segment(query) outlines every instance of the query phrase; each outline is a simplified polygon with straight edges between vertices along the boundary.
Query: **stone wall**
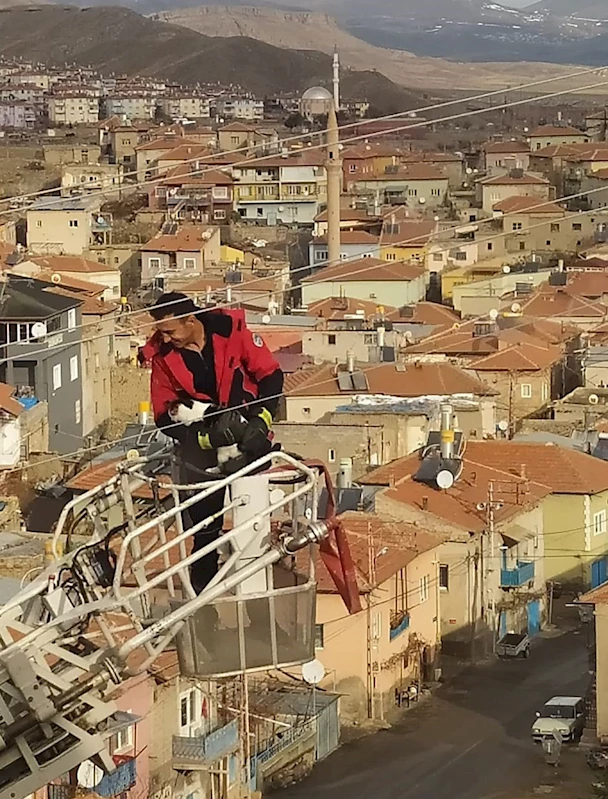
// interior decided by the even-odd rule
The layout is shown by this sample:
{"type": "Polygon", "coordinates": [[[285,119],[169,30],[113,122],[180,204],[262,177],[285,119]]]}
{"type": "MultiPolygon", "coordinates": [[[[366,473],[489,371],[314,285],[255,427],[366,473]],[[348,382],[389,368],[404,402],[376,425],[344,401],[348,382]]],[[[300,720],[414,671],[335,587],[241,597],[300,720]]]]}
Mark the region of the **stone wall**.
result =
{"type": "Polygon", "coordinates": [[[139,403],[143,401],[149,401],[150,395],[150,370],[126,363],[121,363],[112,367],[110,376],[111,404],[112,412],[108,432],[109,438],[115,438],[121,435],[127,423],[136,421],[138,416],[139,403]]]}

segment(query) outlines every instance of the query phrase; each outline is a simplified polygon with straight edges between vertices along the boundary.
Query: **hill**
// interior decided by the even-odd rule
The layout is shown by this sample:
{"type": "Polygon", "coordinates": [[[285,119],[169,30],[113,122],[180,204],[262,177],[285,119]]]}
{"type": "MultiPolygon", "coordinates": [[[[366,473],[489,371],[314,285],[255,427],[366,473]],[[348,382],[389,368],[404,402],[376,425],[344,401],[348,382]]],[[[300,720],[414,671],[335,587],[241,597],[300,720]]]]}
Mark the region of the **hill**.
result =
{"type": "Polygon", "coordinates": [[[542,0],[526,8],[526,12],[537,12],[551,14],[556,16],[571,17],[590,20],[608,21],[608,3],[604,0],[542,0]]]}
{"type": "MultiPolygon", "coordinates": [[[[343,30],[335,20],[327,14],[231,5],[215,6],[208,5],[197,8],[185,8],[163,12],[159,16],[168,21],[202,32],[209,36],[233,36],[240,35],[298,50],[320,50],[330,55],[337,44],[342,63],[355,70],[378,70],[396,83],[416,87],[443,89],[447,86],[462,89],[497,88],[569,72],[571,68],[539,63],[535,64],[525,63],[502,65],[494,63],[458,64],[439,58],[420,57],[400,49],[387,49],[373,45],[343,30]]],[[[566,83],[559,83],[556,88],[567,87],[566,83]]],[[[584,85],[585,79],[577,81],[576,85],[584,85]]]]}
{"type": "MultiPolygon", "coordinates": [[[[300,92],[312,85],[326,83],[331,76],[331,58],[316,51],[288,51],[251,38],[212,38],[182,27],[146,18],[128,9],[120,7],[103,7],[79,9],[74,7],[45,6],[40,8],[3,10],[0,14],[0,55],[30,59],[51,64],[77,63],[109,72],[155,76],[190,84],[201,82],[239,85],[260,96],[283,92],[300,92]]],[[[345,83],[345,96],[358,97],[372,92],[375,106],[387,113],[398,110],[406,110],[422,104],[421,95],[396,85],[379,72],[361,73],[352,72],[345,83]]]]}

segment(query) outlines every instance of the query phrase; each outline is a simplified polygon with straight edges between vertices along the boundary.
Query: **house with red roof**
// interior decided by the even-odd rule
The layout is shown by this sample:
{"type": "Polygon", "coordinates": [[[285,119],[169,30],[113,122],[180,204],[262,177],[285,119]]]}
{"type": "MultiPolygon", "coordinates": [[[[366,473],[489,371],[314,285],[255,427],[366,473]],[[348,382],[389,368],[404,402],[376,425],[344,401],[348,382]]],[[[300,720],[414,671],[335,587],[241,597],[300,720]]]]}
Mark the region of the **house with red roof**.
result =
{"type": "Polygon", "coordinates": [[[527,171],[530,165],[530,148],[528,143],[517,140],[506,140],[508,141],[490,142],[483,146],[485,172],[489,175],[503,174],[514,169],[520,169],[527,171]]]}
{"type": "Polygon", "coordinates": [[[581,130],[568,125],[542,125],[532,130],[529,134],[530,149],[534,152],[543,148],[559,145],[585,144],[590,142],[590,136],[581,130]]]}
{"type": "Polygon", "coordinates": [[[317,655],[323,662],[327,675],[321,686],[341,693],[340,711],[342,718],[351,721],[381,717],[385,711],[407,696],[408,688],[434,676],[433,671],[440,645],[439,604],[440,600],[438,551],[445,537],[414,524],[396,523],[373,514],[349,511],[340,516],[350,547],[364,609],[348,618],[348,623],[344,625],[344,607],[334,583],[321,560],[317,557],[316,645],[317,655]]]}
{"type": "Polygon", "coordinates": [[[468,440],[464,448],[460,447],[461,465],[451,486],[439,488],[433,469],[434,455],[426,449],[378,468],[359,480],[370,490],[376,490],[374,500],[376,512],[387,518],[446,535],[447,539],[439,549],[439,583],[443,650],[462,656],[474,655],[481,649],[491,649],[494,642],[508,631],[529,631],[531,635],[539,631],[545,613],[546,599],[544,502],[552,490],[539,476],[526,473],[525,467],[513,470],[485,458],[485,443],[468,440]]]}
{"type": "Polygon", "coordinates": [[[554,195],[554,188],[548,179],[531,173],[527,173],[522,170],[514,170],[503,175],[490,176],[477,181],[476,188],[477,198],[483,208],[488,214],[492,214],[495,205],[513,196],[531,196],[543,201],[550,201],[554,195]]]}

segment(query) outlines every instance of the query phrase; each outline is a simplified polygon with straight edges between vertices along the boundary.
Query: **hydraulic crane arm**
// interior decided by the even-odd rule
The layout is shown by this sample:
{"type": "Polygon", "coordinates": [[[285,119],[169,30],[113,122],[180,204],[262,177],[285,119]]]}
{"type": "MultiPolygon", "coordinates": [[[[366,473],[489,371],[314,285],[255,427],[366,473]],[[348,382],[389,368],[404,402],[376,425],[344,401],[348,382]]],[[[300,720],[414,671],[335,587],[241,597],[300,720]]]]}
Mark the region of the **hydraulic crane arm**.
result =
{"type": "Polygon", "coordinates": [[[147,670],[164,650],[177,647],[182,673],[215,676],[302,662],[312,657],[314,634],[314,571],[301,568],[303,552],[320,542],[329,553],[333,523],[316,520],[321,483],[319,470],[280,452],[268,455],[234,475],[212,482],[183,486],[158,474],[173,459],[170,450],[154,456],[121,463],[113,479],[66,505],[53,538],[55,562],[0,610],[0,799],[21,799],[90,759],[109,774],[115,767],[108,748],[116,707],[109,695],[121,691],[132,677],[147,670]],[[187,510],[219,490],[225,497],[221,515],[230,519],[233,527],[197,551],[190,552],[194,533],[205,530],[221,513],[192,524],[187,510]],[[190,566],[214,550],[220,553],[220,571],[197,596],[190,580],[190,566]],[[91,538],[62,556],[62,543],[70,541],[72,523],[86,515],[95,529],[91,538]],[[205,633],[204,614],[211,603],[220,622],[215,639],[205,633]],[[237,610],[235,627],[221,621],[230,602],[237,610]],[[153,499],[152,510],[141,502],[141,495],[153,499]]]}

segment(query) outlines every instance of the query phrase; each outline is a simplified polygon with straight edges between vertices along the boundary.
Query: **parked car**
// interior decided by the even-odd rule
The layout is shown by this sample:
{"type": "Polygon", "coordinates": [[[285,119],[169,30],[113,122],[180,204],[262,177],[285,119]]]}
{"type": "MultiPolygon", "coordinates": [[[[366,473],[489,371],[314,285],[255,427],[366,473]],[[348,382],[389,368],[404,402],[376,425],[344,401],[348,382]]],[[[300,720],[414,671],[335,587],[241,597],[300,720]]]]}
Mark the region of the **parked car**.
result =
{"type": "Polygon", "coordinates": [[[546,703],[540,712],[537,712],[537,718],[532,727],[532,736],[535,742],[541,742],[545,739],[553,736],[555,732],[560,733],[563,742],[572,742],[579,739],[582,734],[585,724],[585,705],[584,698],[575,696],[555,696],[546,703]]]}

